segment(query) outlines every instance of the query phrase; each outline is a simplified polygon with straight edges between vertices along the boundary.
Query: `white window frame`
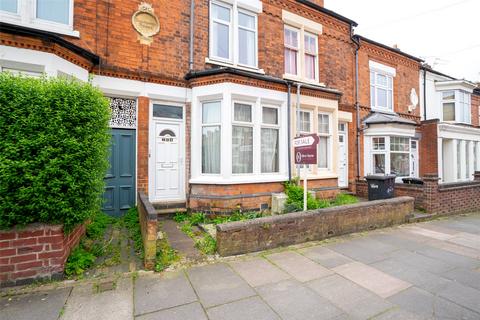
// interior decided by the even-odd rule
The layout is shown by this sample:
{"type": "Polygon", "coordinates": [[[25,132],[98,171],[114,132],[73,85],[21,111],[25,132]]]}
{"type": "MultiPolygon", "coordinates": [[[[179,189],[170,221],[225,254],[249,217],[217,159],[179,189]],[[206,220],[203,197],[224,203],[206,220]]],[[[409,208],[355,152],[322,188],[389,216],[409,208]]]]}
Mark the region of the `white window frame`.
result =
{"type": "Polygon", "coordinates": [[[303,53],[304,69],[304,77],[309,80],[318,82],[319,80],[319,75],[318,54],[318,50],[319,52],[318,43],[318,35],[305,31],[304,30],[304,35],[303,39],[304,43],[304,48],[305,46],[305,37],[310,37],[314,39],[315,43],[315,52],[308,52],[305,48],[303,53]],[[306,57],[307,55],[315,57],[314,58],[314,77],[310,78],[306,76],[306,57]]]}
{"type": "Polygon", "coordinates": [[[60,23],[37,18],[36,14],[37,8],[37,0],[17,0],[17,13],[12,13],[5,11],[0,11],[0,19],[1,21],[24,27],[32,28],[55,33],[76,37],[80,36],[79,32],[73,29],[74,11],[74,0],[69,0],[69,20],[68,24],[64,24],[60,23]]]}
{"type": "Polygon", "coordinates": [[[371,69],[370,72],[370,102],[372,110],[386,111],[393,112],[394,110],[394,77],[389,73],[377,70],[371,69]],[[380,106],[378,100],[378,89],[386,90],[387,94],[387,106],[380,106]],[[377,75],[385,76],[387,79],[387,85],[385,86],[381,85],[377,83],[377,75]],[[388,96],[389,92],[391,95],[391,108],[388,107],[388,96]],[[372,104],[372,99],[371,94],[373,88],[375,95],[373,103],[372,104]],[[388,85],[389,80],[392,86],[390,89],[388,85]],[[375,81],[375,83],[372,83],[372,74],[375,81]]]}
{"type": "Polygon", "coordinates": [[[255,141],[256,137],[255,120],[256,108],[255,104],[250,101],[244,101],[236,99],[232,101],[231,107],[232,121],[231,125],[232,139],[233,139],[233,126],[242,127],[247,127],[252,128],[252,172],[244,173],[233,173],[233,140],[230,146],[230,151],[232,154],[231,159],[232,157],[232,173],[231,171],[232,176],[238,176],[251,175],[255,174],[255,156],[257,145],[261,142],[255,141]],[[251,108],[251,122],[237,121],[235,119],[235,104],[249,105],[251,108]]]}
{"type": "Polygon", "coordinates": [[[327,167],[320,167],[318,164],[318,158],[317,161],[317,169],[321,171],[330,171],[332,168],[332,152],[333,154],[332,145],[332,114],[327,112],[317,112],[317,125],[316,132],[319,137],[327,137],[327,148],[328,152],[327,157],[327,167]],[[318,120],[318,119],[320,115],[326,115],[328,118],[328,133],[320,133],[320,124],[318,120]]]}
{"type": "MultiPolygon", "coordinates": [[[[295,51],[296,61],[296,72],[295,74],[289,73],[285,70],[285,74],[291,76],[299,76],[300,66],[300,42],[301,42],[300,38],[301,34],[301,30],[297,28],[289,26],[290,25],[285,25],[284,28],[284,49],[286,48],[290,50],[295,51]],[[297,34],[297,43],[296,47],[290,46],[292,45],[287,45],[285,39],[285,30],[288,30],[292,32],[296,32],[297,34]]],[[[285,68],[285,61],[284,63],[284,70],[285,68]]],[[[284,60],[285,58],[285,51],[284,54],[284,60]]]]}
{"type": "Polygon", "coordinates": [[[471,124],[472,117],[471,112],[471,93],[464,90],[458,89],[454,89],[448,90],[441,91],[442,96],[441,100],[442,110],[442,122],[471,124]],[[443,113],[443,106],[447,103],[454,103],[454,114],[455,120],[444,120],[443,113]],[[443,94],[447,92],[454,92],[454,99],[444,99],[443,94]],[[468,119],[465,119],[465,115],[467,115],[468,119]]]}
{"type": "Polygon", "coordinates": [[[220,144],[221,146],[223,141],[222,118],[222,110],[223,100],[219,99],[214,99],[210,100],[205,100],[200,102],[200,171],[203,176],[221,176],[223,168],[222,163],[222,152],[220,152],[220,168],[219,173],[204,173],[202,169],[203,157],[202,159],[203,153],[203,144],[202,140],[203,130],[204,127],[219,127],[220,135],[220,144]],[[216,123],[203,123],[203,109],[205,104],[212,103],[216,102],[220,103],[220,122],[216,123]]]}
{"type": "Polygon", "coordinates": [[[225,2],[217,0],[209,0],[209,13],[210,17],[209,22],[209,57],[205,59],[207,63],[233,66],[240,69],[255,70],[262,72],[262,71],[258,69],[258,13],[239,6],[236,0],[225,2]],[[226,25],[226,22],[222,20],[214,20],[212,13],[212,5],[216,5],[230,9],[229,38],[229,58],[227,59],[213,55],[214,42],[213,39],[213,28],[214,22],[226,25]],[[239,63],[239,28],[246,30],[253,31],[255,32],[255,64],[252,66],[239,63]],[[238,16],[239,12],[254,17],[255,21],[255,30],[239,26],[239,20],[238,16]]]}
{"type": "Polygon", "coordinates": [[[275,172],[262,172],[261,164],[262,166],[261,159],[260,160],[260,174],[265,175],[277,174],[280,173],[280,163],[281,159],[280,154],[280,150],[281,128],[281,108],[278,106],[267,104],[261,104],[260,107],[261,111],[260,132],[260,142],[259,140],[260,148],[260,156],[262,152],[261,139],[261,133],[262,129],[276,129],[278,132],[278,137],[279,141],[278,146],[278,155],[277,153],[278,161],[278,170],[275,172]],[[266,108],[275,109],[277,113],[277,124],[269,124],[264,122],[263,115],[263,109],[266,108]]]}

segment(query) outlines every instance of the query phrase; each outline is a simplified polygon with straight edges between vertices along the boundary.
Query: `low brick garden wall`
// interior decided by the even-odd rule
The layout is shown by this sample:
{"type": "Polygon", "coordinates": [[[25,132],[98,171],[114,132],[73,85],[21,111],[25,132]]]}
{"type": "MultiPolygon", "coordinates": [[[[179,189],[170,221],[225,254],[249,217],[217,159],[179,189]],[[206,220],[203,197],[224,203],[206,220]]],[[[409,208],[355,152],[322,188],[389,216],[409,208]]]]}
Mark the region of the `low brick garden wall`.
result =
{"type": "Polygon", "coordinates": [[[60,279],[63,278],[64,265],[72,249],[77,246],[81,238],[85,232],[85,226],[83,225],[77,227],[69,233],[65,234],[61,225],[32,224],[24,228],[20,228],[6,231],[0,231],[0,287],[28,284],[40,280],[60,279]]]}
{"type": "Polygon", "coordinates": [[[320,240],[335,236],[405,223],[414,210],[414,199],[410,197],[399,197],[393,199],[364,202],[351,205],[342,206],[261,218],[252,220],[228,223],[217,225],[217,250],[221,257],[258,251],[316,240],[320,240]]]}
{"type": "Polygon", "coordinates": [[[144,248],[144,265],[146,269],[150,270],[154,268],[156,257],[156,244],[158,228],[157,214],[155,209],[149,201],[147,195],[142,192],[138,192],[138,208],[139,220],[141,228],[142,235],[144,248]]]}

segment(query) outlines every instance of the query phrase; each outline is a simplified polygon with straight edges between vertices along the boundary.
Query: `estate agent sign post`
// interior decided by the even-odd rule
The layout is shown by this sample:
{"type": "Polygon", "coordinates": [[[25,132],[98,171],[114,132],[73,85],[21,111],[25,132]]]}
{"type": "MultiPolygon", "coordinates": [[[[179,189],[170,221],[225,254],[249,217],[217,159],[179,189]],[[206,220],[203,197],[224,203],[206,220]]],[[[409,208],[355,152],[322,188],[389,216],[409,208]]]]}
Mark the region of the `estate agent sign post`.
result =
{"type": "Polygon", "coordinates": [[[305,135],[298,137],[293,140],[295,159],[295,164],[300,164],[305,165],[304,168],[303,186],[304,190],[304,211],[308,210],[307,209],[307,181],[308,169],[306,165],[313,164],[317,164],[317,146],[319,142],[319,137],[315,134],[311,134],[309,135],[305,135]]]}

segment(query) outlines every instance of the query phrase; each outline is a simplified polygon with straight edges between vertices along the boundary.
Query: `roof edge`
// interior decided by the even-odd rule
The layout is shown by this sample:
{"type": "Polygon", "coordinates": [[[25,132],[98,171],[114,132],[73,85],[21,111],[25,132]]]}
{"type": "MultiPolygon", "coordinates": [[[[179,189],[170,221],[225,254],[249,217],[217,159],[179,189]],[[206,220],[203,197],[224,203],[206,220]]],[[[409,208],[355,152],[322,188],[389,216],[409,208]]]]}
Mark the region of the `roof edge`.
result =
{"type": "Polygon", "coordinates": [[[393,52],[404,56],[408,58],[416,61],[420,63],[424,62],[424,60],[415,56],[409,54],[404,52],[399,49],[394,48],[384,44],[360,35],[354,35],[354,38],[356,38],[359,40],[371,43],[372,44],[383,48],[393,52]]]}
{"type": "Polygon", "coordinates": [[[325,8],[308,0],[296,0],[296,2],[303,4],[311,8],[326,14],[332,17],[347,23],[354,27],[358,27],[358,23],[352,20],[333,11],[325,8]]]}

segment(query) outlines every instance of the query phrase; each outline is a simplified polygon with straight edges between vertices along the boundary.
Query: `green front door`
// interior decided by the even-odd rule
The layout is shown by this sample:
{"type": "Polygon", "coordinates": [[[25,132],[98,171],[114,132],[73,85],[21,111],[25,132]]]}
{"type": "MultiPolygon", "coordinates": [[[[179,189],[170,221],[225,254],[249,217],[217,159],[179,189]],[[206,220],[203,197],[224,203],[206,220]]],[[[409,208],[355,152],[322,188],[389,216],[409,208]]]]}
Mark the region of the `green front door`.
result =
{"type": "Polygon", "coordinates": [[[103,211],[109,215],[118,217],[124,214],[135,205],[135,157],[136,143],[135,130],[125,129],[112,129],[111,133],[112,137],[110,157],[110,167],[105,178],[105,189],[104,196],[103,211]]]}

